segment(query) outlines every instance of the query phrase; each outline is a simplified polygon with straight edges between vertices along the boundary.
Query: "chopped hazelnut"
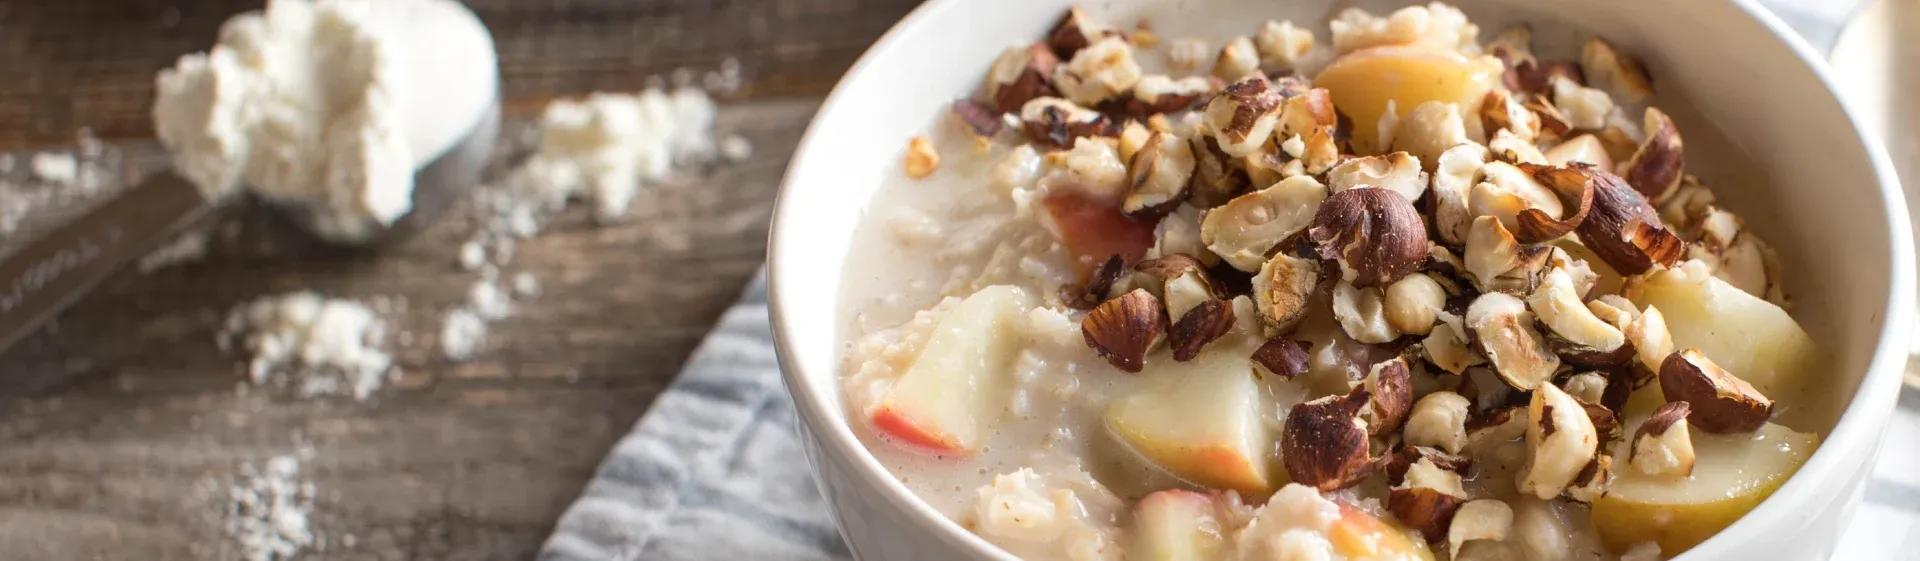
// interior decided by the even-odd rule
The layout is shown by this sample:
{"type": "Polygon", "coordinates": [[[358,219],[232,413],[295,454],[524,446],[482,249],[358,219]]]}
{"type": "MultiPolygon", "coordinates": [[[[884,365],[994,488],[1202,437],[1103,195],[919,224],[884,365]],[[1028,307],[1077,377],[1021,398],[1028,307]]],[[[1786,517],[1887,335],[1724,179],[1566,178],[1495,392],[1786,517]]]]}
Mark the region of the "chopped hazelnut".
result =
{"type": "Polygon", "coordinates": [[[1444,288],[1430,276],[1422,273],[1413,273],[1388,286],[1386,290],[1384,303],[1387,321],[1397,331],[1404,334],[1426,336],[1433,328],[1440,312],[1444,310],[1448,296],[1444,288]]]}
{"type": "Polygon", "coordinates": [[[1640,361],[1651,372],[1659,372],[1668,356],[1674,353],[1675,346],[1664,320],[1664,316],[1657,307],[1649,306],[1635,318],[1624,331],[1635,350],[1640,361]]]}
{"type": "Polygon", "coordinates": [[[905,170],[908,176],[914,179],[922,179],[932,174],[938,167],[940,163],[940,157],[930,141],[925,136],[916,136],[910,140],[909,146],[905,158],[905,170]]]}
{"type": "Polygon", "coordinates": [[[1223,47],[1216,58],[1210,73],[1213,77],[1226,81],[1237,81],[1260,72],[1260,57],[1253,41],[1244,35],[1229,40],[1223,47]]]}
{"type": "Polygon", "coordinates": [[[1361,387],[1365,389],[1369,399],[1368,406],[1361,411],[1361,419],[1367,423],[1369,433],[1376,435],[1392,434],[1407,418],[1413,403],[1411,373],[1405,358],[1396,357],[1373,365],[1361,383],[1361,387]]]}
{"type": "Polygon", "coordinates": [[[1295,482],[1327,492],[1357,484],[1371,473],[1375,461],[1369,452],[1368,433],[1358,414],[1369,403],[1364,389],[1358,389],[1350,395],[1331,395],[1293,406],[1285,421],[1281,441],[1281,454],[1284,465],[1295,482]]]}
{"type": "Polygon", "coordinates": [[[1186,140],[1170,134],[1153,132],[1138,152],[1133,155],[1129,167],[1130,179],[1122,210],[1135,217],[1150,217],[1164,215],[1185,201],[1190,194],[1190,181],[1196,163],[1190,145],[1186,140]]]}
{"type": "Polygon", "coordinates": [[[1321,267],[1318,261],[1296,257],[1280,252],[1263,264],[1252,280],[1253,299],[1262,317],[1270,328],[1278,332],[1291,331],[1308,313],[1308,304],[1318,284],[1321,267]]]}
{"type": "Polygon", "coordinates": [[[1451,147],[1440,155],[1432,180],[1434,228],[1442,241],[1458,246],[1466,243],[1467,231],[1474,218],[1469,209],[1469,198],[1472,188],[1483,179],[1481,169],[1488,159],[1489,151],[1479,144],[1466,143],[1451,147]]]}
{"type": "Polygon", "coordinates": [[[1096,269],[1089,281],[1083,285],[1077,286],[1063,287],[1062,296],[1063,303],[1072,308],[1090,310],[1107,300],[1109,294],[1126,270],[1123,258],[1118,255],[1113,255],[1096,269]]]}
{"type": "Polygon", "coordinates": [[[1462,545],[1468,542],[1478,540],[1503,541],[1507,539],[1513,523],[1513,511],[1507,503],[1494,499],[1478,499],[1463,504],[1456,510],[1448,530],[1447,537],[1449,544],[1449,559],[1457,559],[1462,545]]]}
{"type": "Polygon", "coordinates": [[[1078,7],[1071,7],[1062,17],[1047,35],[1046,43],[1059,58],[1070,58],[1099,40],[1118,35],[1118,32],[1103,22],[1096,21],[1078,7]]]}
{"type": "Polygon", "coordinates": [[[1082,322],[1083,335],[1089,347],[1120,370],[1136,373],[1142,371],[1145,356],[1163,341],[1168,330],[1168,319],[1158,299],[1144,289],[1136,289],[1117,298],[1109,300],[1090,311],[1082,322]]]}
{"type": "Polygon", "coordinates": [[[1661,226],[1659,217],[1647,200],[1619,177],[1602,170],[1575,168],[1588,175],[1593,197],[1589,215],[1575,228],[1581,242],[1621,275],[1637,275],[1656,265],[1670,265],[1680,258],[1684,245],[1679,238],[1661,226]]]}
{"type": "Polygon", "coordinates": [[[1687,258],[1699,261],[1710,268],[1715,276],[1748,293],[1768,300],[1785,309],[1790,304],[1785,297],[1777,255],[1772,247],[1747,228],[1743,220],[1727,211],[1711,206],[1705,209],[1693,236],[1694,240],[1687,248],[1687,258]]]}
{"type": "Polygon", "coordinates": [[[949,109],[953,120],[968,137],[974,140],[977,149],[983,151],[991,146],[993,138],[1005,127],[1006,121],[991,106],[972,99],[963,98],[955,101],[949,109]]]}
{"type": "Polygon", "coordinates": [[[1684,144],[1672,120],[1657,108],[1649,107],[1644,112],[1646,139],[1624,166],[1625,181],[1650,201],[1660,202],[1677,188],[1683,176],[1684,158],[1684,144]]]}
{"type": "Polygon", "coordinates": [[[1401,336],[1387,320],[1382,291],[1378,287],[1358,288],[1346,281],[1339,281],[1334,288],[1332,299],[1333,314],[1349,337],[1360,343],[1375,344],[1391,342],[1401,336]]]}
{"type": "Polygon", "coordinates": [[[1249,185],[1248,175],[1233,165],[1232,156],[1225,153],[1212,135],[1201,132],[1189,138],[1196,164],[1191,197],[1192,204],[1203,209],[1209,209],[1225,203],[1237,195],[1249,185]]]}
{"type": "Polygon", "coordinates": [[[1339,163],[1340,155],[1336,135],[1339,116],[1332,103],[1329,91],[1322,88],[1313,88],[1299,94],[1286,98],[1283,104],[1277,135],[1284,139],[1299,138],[1301,142],[1301,154],[1294,156],[1304,162],[1305,173],[1319,174],[1339,163]]]}
{"type": "Polygon", "coordinates": [[[1508,163],[1517,164],[1527,163],[1544,165],[1549,162],[1543,152],[1529,139],[1524,138],[1506,129],[1500,129],[1494,133],[1487,146],[1495,158],[1508,163]]]}
{"type": "Polygon", "coordinates": [[[1334,193],[1357,187],[1375,187],[1393,190],[1410,201],[1418,200],[1428,187],[1428,175],[1421,170],[1421,161],[1407,152],[1394,152],[1389,154],[1348,159],[1327,171],[1328,188],[1334,193]]]}
{"type": "Polygon", "coordinates": [[[1601,141],[1593,134],[1582,134],[1563,141],[1546,150],[1543,154],[1552,166],[1566,167],[1576,163],[1604,170],[1614,169],[1614,162],[1601,141]]]}
{"type": "Polygon", "coordinates": [[[1524,258],[1521,246],[1496,216],[1481,216],[1474,219],[1466,235],[1464,254],[1462,259],[1465,271],[1478,286],[1484,290],[1495,288],[1497,279],[1521,265],[1524,258]]]}
{"type": "Polygon", "coordinates": [[[1379,188],[1354,188],[1332,194],[1321,204],[1307,233],[1322,259],[1337,260],[1343,280],[1361,288],[1384,287],[1421,268],[1426,261],[1428,244],[1425,223],[1409,199],[1395,191],[1379,188]]]}
{"type": "Polygon", "coordinates": [[[1268,340],[1255,350],[1252,359],[1258,371],[1290,380],[1308,371],[1310,363],[1308,351],[1310,346],[1307,342],[1276,337],[1268,340]]]}
{"type": "Polygon", "coordinates": [[[1208,103],[1204,113],[1206,125],[1215,132],[1214,137],[1221,149],[1229,156],[1240,157],[1257,151],[1268,142],[1281,116],[1282,97],[1263,76],[1254,75],[1226,86],[1221,93],[1208,103]]]}
{"type": "Polygon", "coordinates": [[[1407,445],[1435,447],[1457,455],[1467,444],[1466,424],[1472,408],[1471,402],[1460,394],[1449,391],[1438,391],[1420,398],[1414,405],[1406,423],[1403,439],[1407,445]]]}
{"type": "Polygon", "coordinates": [[[1582,66],[1588,79],[1594,86],[1606,90],[1614,97],[1627,103],[1638,103],[1645,100],[1653,94],[1652,80],[1644,66],[1638,59],[1619,52],[1601,38],[1595,37],[1586,41],[1582,51],[1582,66]]]}
{"type": "Polygon", "coordinates": [[[1561,338],[1581,347],[1604,353],[1609,353],[1619,349],[1626,343],[1625,336],[1621,330],[1594,315],[1582,301],[1575,289],[1571,278],[1564,270],[1552,269],[1545,274],[1540,285],[1529,298],[1530,307],[1540,322],[1561,338]]]}
{"type": "Polygon", "coordinates": [[[1056,96],[1056,91],[1052,84],[1054,74],[1060,63],[1059,59],[1042,44],[1037,43],[1022,47],[1009,47],[990,68],[984,88],[985,99],[1000,114],[1018,112],[1028,102],[1036,98],[1056,96]]]}
{"type": "Polygon", "coordinates": [[[1266,254],[1274,245],[1314,224],[1320,208],[1328,197],[1326,188],[1310,176],[1295,176],[1258,191],[1239,196],[1205,213],[1201,222],[1201,238],[1208,248],[1239,270],[1251,272],[1259,270],[1267,261],[1266,254]]]}
{"type": "Polygon", "coordinates": [[[1551,81],[1553,93],[1553,104],[1567,119],[1568,124],[1574,129],[1598,131],[1606,127],[1606,115],[1613,110],[1614,104],[1606,92],[1596,89],[1582,86],[1574,80],[1562,77],[1551,81]]]}
{"type": "Polygon", "coordinates": [[[1482,416],[1470,417],[1467,426],[1469,447],[1478,447],[1496,443],[1509,442],[1523,437],[1529,424],[1529,417],[1527,408],[1523,406],[1512,406],[1494,410],[1482,416]]]}
{"type": "Polygon", "coordinates": [[[1207,272],[1206,267],[1201,261],[1186,254],[1176,253],[1142,261],[1134,266],[1134,270],[1147,274],[1162,284],[1162,293],[1169,317],[1178,318],[1185,316],[1192,308],[1206,301],[1224,297],[1224,291],[1207,272]]]}
{"type": "Polygon", "coordinates": [[[1069,61],[1055,70],[1054,86],[1067,98],[1085,106],[1094,106],[1130,91],[1141,78],[1142,70],[1133,57],[1133,48],[1122,38],[1114,36],[1097,41],[1073,55],[1069,61]]]}
{"type": "Polygon", "coordinates": [[[1183,313],[1172,326],[1169,337],[1173,359],[1180,362],[1192,360],[1206,344],[1227,334],[1235,323],[1234,311],[1226,300],[1213,299],[1202,302],[1183,313]]]}
{"type": "Polygon", "coordinates": [[[1105,137],[1118,136],[1122,130],[1116,123],[1102,114],[1079,106],[1063,99],[1048,97],[1034,98],[1021,107],[1020,112],[1023,129],[1032,141],[1049,150],[1072,148],[1076,139],[1088,137],[1105,137]]]}
{"type": "Polygon", "coordinates": [[[1695,462],[1695,454],[1691,441],[1687,419],[1690,413],[1689,403],[1682,401],[1670,401],[1657,408],[1649,419],[1641,424],[1635,434],[1628,462],[1638,472],[1647,475],[1659,475],[1684,477],[1692,474],[1695,462]]]}
{"type": "Polygon", "coordinates": [[[1534,391],[1546,384],[1560,365],[1560,359],[1547,348],[1544,337],[1533,328],[1534,318],[1520,299],[1504,293],[1494,292],[1480,295],[1469,307],[1466,317],[1466,325],[1473,334],[1501,379],[1514,388],[1525,391],[1534,391]]]}
{"type": "Polygon", "coordinates": [[[1534,175],[1521,168],[1505,162],[1495,161],[1482,166],[1483,181],[1469,191],[1469,211],[1476,216],[1496,216],[1508,231],[1517,232],[1520,226],[1519,215],[1529,209],[1540,211],[1546,220],[1555,220],[1568,216],[1568,208],[1559,192],[1537,180],[1534,175]]]}
{"type": "Polygon", "coordinates": [[[1480,116],[1483,131],[1496,131],[1505,130],[1523,140],[1532,140],[1539,137],[1542,126],[1541,119],[1531,110],[1526,107],[1521,99],[1507,90],[1497,88],[1489,91],[1480,104],[1480,116]]]}
{"type": "Polygon", "coordinates": [[[1716,365],[1697,349],[1690,348],[1670,355],[1659,370],[1661,388],[1668,401],[1687,401],[1691,410],[1690,422],[1707,432],[1717,434],[1750,433],[1759,429],[1771,418],[1773,402],[1746,382],[1716,365]]]}
{"type": "Polygon", "coordinates": [[[1518,482],[1520,491],[1545,500],[1555,498],[1576,482],[1576,478],[1594,458],[1599,441],[1593,424],[1584,407],[1576,400],[1552,384],[1542,384],[1535,389],[1528,406],[1529,422],[1526,434],[1529,457],[1518,482]]]}
{"type": "Polygon", "coordinates": [[[1409,466],[1402,483],[1389,490],[1388,508],[1400,521],[1417,530],[1431,543],[1444,539],[1455,512],[1468,498],[1459,473],[1441,468],[1428,459],[1422,458],[1409,466]]]}
{"type": "Polygon", "coordinates": [[[1597,372],[1587,372],[1571,376],[1563,385],[1563,389],[1570,395],[1584,403],[1594,404],[1601,403],[1608,384],[1607,376],[1597,372]]]}
{"type": "Polygon", "coordinates": [[[1439,322],[1421,343],[1422,349],[1430,362],[1442,370],[1455,375],[1463,374],[1467,368],[1481,363],[1483,359],[1468,346],[1469,338],[1462,318],[1442,311],[1438,316],[1439,322]]]}
{"type": "Polygon", "coordinates": [[[1205,78],[1193,77],[1175,79],[1162,75],[1149,75],[1141,78],[1131,89],[1131,95],[1125,97],[1119,109],[1122,114],[1137,118],[1146,118],[1158,114],[1188,110],[1200,105],[1216,92],[1214,84],[1205,78]]]}
{"type": "Polygon", "coordinates": [[[1190,71],[1198,68],[1207,61],[1212,52],[1208,43],[1204,40],[1196,38],[1183,38],[1171,42],[1168,46],[1168,57],[1170,66],[1177,69],[1190,71]]]}
{"type": "Polygon", "coordinates": [[[1561,238],[1573,232],[1590,211],[1593,195],[1593,189],[1587,175],[1574,168],[1520,164],[1520,169],[1530,175],[1537,184],[1545,187],[1557,197],[1562,209],[1560,216],[1552,216],[1540,208],[1528,208],[1520,210],[1515,216],[1517,225],[1514,232],[1517,241],[1524,244],[1542,243],[1561,238]]]}
{"type": "Polygon", "coordinates": [[[1276,21],[1268,20],[1255,35],[1254,42],[1263,68],[1271,72],[1284,73],[1297,70],[1300,63],[1313,48],[1315,41],[1311,30],[1294,26],[1291,21],[1276,21]]]}
{"type": "Polygon", "coordinates": [[[1603,496],[1612,478],[1613,460],[1611,456],[1604,454],[1598,454],[1575,476],[1574,480],[1564,493],[1567,498],[1584,503],[1591,503],[1603,496]]]}
{"type": "Polygon", "coordinates": [[[1399,121],[1391,139],[1391,149],[1409,152],[1423,162],[1426,169],[1435,169],[1441,154],[1447,149],[1470,141],[1465,122],[1457,105],[1435,101],[1427,101],[1415,107],[1399,121]]]}

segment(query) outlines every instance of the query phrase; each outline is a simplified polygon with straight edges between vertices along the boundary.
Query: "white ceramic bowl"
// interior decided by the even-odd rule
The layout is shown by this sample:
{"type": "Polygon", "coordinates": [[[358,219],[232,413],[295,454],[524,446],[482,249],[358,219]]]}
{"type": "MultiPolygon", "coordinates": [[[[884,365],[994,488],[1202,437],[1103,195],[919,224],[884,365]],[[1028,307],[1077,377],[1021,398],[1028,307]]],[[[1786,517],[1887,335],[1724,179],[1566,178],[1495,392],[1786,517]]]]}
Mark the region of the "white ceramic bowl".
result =
{"type": "MultiPolygon", "coordinates": [[[[1702,132],[1718,127],[1760,169],[1711,171],[1704,176],[1767,177],[1769,182],[1713,181],[1716,192],[1781,250],[1798,317],[1836,356],[1829,375],[1845,411],[1810,461],[1770,499],[1727,530],[1684,555],[1681,559],[1825,559],[1857,503],[1897,396],[1914,305],[1913,257],[1904,202],[1885,153],[1845,112],[1814,53],[1780,21],[1749,0],[1459,0],[1486,35],[1508,22],[1565,23],[1606,37],[1648,60],[1664,107],[1690,102],[1699,108],[1694,120],[1680,119],[1694,169],[1715,164],[1694,156],[1719,141],[1702,132]]],[[[1069,3],[1065,0],[931,0],[903,20],[866,53],[827,99],[797,150],[780,196],[770,242],[772,320],[787,385],[797,405],[810,460],[850,547],[860,559],[933,561],[1012,558],[921,503],[865,450],[847,424],[836,374],[845,348],[840,296],[850,240],[874,193],[894,173],[906,139],[925,131],[951,100],[972,91],[1001,47],[1038,39],[1069,3]]],[[[1166,38],[1194,32],[1213,39],[1252,32],[1258,22],[1282,17],[1303,24],[1325,22],[1329,0],[1115,0],[1086,4],[1124,24],[1148,14],[1166,38]]],[[[1410,2],[1358,2],[1377,12],[1410,2]]],[[[1551,44],[1553,34],[1536,32],[1536,40],[1551,44]]]]}

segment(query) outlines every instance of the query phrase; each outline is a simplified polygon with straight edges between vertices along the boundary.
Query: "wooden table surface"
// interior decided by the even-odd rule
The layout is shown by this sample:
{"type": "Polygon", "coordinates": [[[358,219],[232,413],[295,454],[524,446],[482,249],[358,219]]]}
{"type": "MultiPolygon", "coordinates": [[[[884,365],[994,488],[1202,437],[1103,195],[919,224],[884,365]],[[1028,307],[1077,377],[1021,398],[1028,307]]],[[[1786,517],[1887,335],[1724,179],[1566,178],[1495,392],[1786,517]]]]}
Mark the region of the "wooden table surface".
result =
{"type": "MultiPolygon", "coordinates": [[[[455,265],[456,248],[477,228],[466,204],[408,243],[369,256],[321,253],[293,244],[268,253],[219,245],[208,259],[151,273],[122,272],[56,322],[0,358],[0,560],[140,559],[148,561],[237,559],[239,552],[220,526],[240,466],[310,447],[302,472],[318,491],[310,521],[320,540],[299,559],[530,559],[611,444],[641,415],[761,260],[772,197],[791,150],[822,96],[860,52],[916,3],[912,0],[471,0],[496,37],[510,121],[522,121],[554,96],[641,88],[647,77],[682,68],[705,72],[730,57],[740,60],[746,87],[721,99],[720,129],[741,134],[755,146],[752,158],[652,187],[660,198],[617,225],[596,225],[578,208],[520,246],[508,273],[527,271],[541,280],[545,293],[493,327],[484,354],[464,364],[443,360],[434,341],[444,313],[461,301],[477,275],[455,265]],[[407,309],[388,315],[392,330],[415,333],[413,344],[393,348],[402,374],[368,401],[301,399],[243,390],[241,369],[213,345],[227,310],[252,297],[304,288],[342,297],[404,297],[407,309]]],[[[224,18],[258,3],[232,0],[0,2],[0,148],[70,147],[81,126],[123,147],[131,169],[163,163],[151,145],[148,115],[153,73],[181,54],[207,48],[224,18]]],[[[252,227],[260,218],[244,212],[236,219],[252,227]]]]}

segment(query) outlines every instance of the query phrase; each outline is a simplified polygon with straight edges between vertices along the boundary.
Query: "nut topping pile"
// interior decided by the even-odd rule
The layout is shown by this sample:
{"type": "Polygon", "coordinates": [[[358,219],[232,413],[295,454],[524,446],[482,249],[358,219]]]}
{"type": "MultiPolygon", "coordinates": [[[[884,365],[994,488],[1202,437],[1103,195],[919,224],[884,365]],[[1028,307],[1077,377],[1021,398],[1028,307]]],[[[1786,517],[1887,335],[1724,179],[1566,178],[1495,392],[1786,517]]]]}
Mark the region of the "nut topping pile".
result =
{"type": "MultiPolygon", "coordinates": [[[[1130,377],[1178,388],[1169,375],[1226,363],[1208,358],[1229,354],[1262,387],[1297,388],[1294,399],[1265,405],[1268,425],[1232,425],[1235,439],[1220,450],[1252,442],[1248,476],[1219,458],[1184,465],[1143,452],[1186,482],[1235,481],[1234,491],[1276,491],[1261,465],[1286,468],[1279,477],[1331,497],[1377,499],[1377,513],[1415,532],[1444,558],[1514,545],[1538,523],[1540,505],[1598,512],[1619,483],[1682,485],[1703,470],[1710,452],[1701,440],[1770,430],[1784,369],[1762,368],[1724,341],[1701,335],[1703,295],[1726,286],[1749,295],[1772,317],[1788,304],[1774,250],[1685,169],[1685,144],[1675,120],[1655,106],[1654,74],[1630,53],[1596,37],[1566,60],[1534,52],[1529,28],[1502,29],[1487,42],[1459,10],[1437,3],[1378,16],[1354,9],[1333,18],[1329,43],[1291,22],[1270,21],[1226,40],[1152,37],[1145,22],[1127,32],[1073,8],[1040,41],[1008,48],[989,68],[980,91],[951,105],[954,127],[984,145],[1011,145],[1054,168],[1038,198],[1069,198],[1101,220],[1055,220],[1049,226],[1075,260],[1080,283],[1037,291],[1045,305],[1069,309],[1093,355],[1130,377]],[[1112,223],[1153,237],[1111,237],[1112,223]],[[1326,364],[1355,361],[1344,373],[1326,364]],[[1156,74],[1163,67],[1194,75],[1156,74]]],[[[908,167],[920,177],[939,160],[917,140],[908,167]]],[[[1161,502],[1185,506],[1201,495],[1191,493],[1161,502]]]]}

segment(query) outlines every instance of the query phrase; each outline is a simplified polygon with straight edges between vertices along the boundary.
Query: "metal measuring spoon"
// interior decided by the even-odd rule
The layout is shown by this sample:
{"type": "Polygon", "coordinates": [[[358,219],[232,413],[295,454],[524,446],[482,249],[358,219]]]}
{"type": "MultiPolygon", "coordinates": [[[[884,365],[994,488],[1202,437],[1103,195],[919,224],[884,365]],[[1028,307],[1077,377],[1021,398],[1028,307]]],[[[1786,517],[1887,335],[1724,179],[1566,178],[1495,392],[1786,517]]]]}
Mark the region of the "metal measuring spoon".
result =
{"type": "MultiPolygon", "coordinates": [[[[168,170],[151,176],[75,220],[49,232],[0,262],[0,353],[65,309],[122,266],[143,256],[188,225],[206,215],[213,207],[192,182],[168,170]]],[[[386,246],[422,230],[480,182],[498,135],[501,116],[497,96],[478,120],[454,144],[414,173],[411,212],[353,246],[361,250],[386,246]]],[[[311,234],[316,214],[298,205],[277,207],[311,234]]],[[[328,243],[338,245],[338,241],[315,235],[328,243]]]]}

